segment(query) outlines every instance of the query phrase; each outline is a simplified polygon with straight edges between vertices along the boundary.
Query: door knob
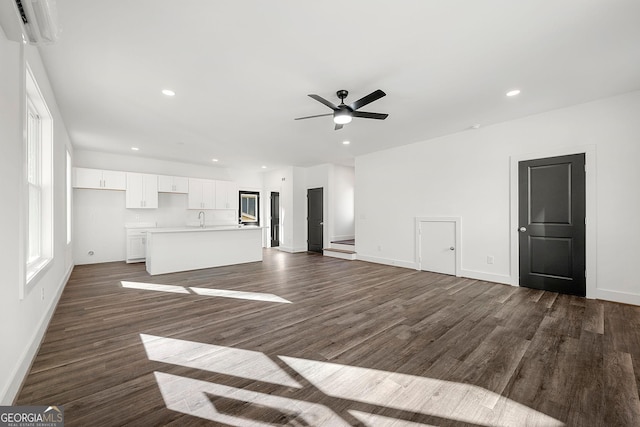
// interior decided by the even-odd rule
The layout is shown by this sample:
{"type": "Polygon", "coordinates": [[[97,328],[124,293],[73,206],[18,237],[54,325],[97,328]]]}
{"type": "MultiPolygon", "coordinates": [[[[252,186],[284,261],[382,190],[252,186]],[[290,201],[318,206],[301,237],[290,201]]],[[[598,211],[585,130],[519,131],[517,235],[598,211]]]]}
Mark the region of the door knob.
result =
{"type": "Polygon", "coordinates": [[[527,231],[526,227],[523,226],[519,228],[520,233],[521,232],[525,232],[527,231]]]}
{"type": "Polygon", "coordinates": [[[449,249],[452,251],[455,249],[452,245],[449,249]]]}

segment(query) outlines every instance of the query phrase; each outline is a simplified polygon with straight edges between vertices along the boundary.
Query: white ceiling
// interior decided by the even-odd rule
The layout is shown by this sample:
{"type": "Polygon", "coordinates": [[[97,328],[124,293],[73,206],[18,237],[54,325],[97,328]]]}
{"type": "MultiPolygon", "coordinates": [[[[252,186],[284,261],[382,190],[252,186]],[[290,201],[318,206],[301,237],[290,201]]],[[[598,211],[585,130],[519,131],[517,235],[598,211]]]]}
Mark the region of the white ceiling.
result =
{"type": "Polygon", "coordinates": [[[640,0],[351,0],[347,1],[253,0],[229,1],[199,0],[57,0],[59,19],[63,31],[58,43],[40,49],[72,142],[78,148],[205,164],[218,157],[220,167],[303,166],[325,163],[353,164],[353,156],[465,130],[477,122],[483,126],[578,103],[640,89],[640,0]],[[332,112],[306,95],[314,93],[337,103],[336,90],[349,89],[347,104],[379,88],[388,95],[362,109],[390,114],[386,121],[359,119],[334,132],[331,116],[294,122],[295,117],[332,112]],[[520,96],[508,99],[504,94],[513,87],[523,90],[520,96]],[[177,92],[172,99],[160,93],[166,87],[177,92]],[[352,142],[348,147],[341,144],[346,138],[352,142]]]}

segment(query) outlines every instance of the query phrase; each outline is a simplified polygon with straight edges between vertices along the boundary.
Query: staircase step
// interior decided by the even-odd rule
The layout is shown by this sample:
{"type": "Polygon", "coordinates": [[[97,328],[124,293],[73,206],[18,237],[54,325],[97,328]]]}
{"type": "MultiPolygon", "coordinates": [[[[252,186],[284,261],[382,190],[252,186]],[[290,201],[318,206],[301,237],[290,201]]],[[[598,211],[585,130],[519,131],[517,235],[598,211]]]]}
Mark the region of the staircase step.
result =
{"type": "Polygon", "coordinates": [[[342,259],[351,260],[356,260],[356,252],[351,250],[340,249],[334,248],[324,248],[323,251],[323,255],[342,259]]]}
{"type": "Polygon", "coordinates": [[[350,251],[354,251],[355,249],[355,245],[351,244],[342,244],[334,242],[331,242],[329,250],[330,249],[337,249],[350,251]]]}

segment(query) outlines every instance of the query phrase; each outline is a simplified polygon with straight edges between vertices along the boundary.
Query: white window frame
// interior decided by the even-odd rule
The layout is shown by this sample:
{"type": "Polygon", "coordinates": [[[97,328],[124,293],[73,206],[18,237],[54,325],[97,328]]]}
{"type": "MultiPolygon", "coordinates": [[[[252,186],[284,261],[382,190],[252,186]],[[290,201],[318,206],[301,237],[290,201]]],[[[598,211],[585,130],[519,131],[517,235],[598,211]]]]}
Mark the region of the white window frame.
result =
{"type": "Polygon", "coordinates": [[[24,172],[24,239],[25,243],[23,253],[25,270],[24,283],[19,296],[23,297],[34,285],[37,279],[51,262],[53,258],[53,199],[52,195],[53,183],[53,119],[30,67],[26,63],[25,70],[24,146],[23,166],[24,172]],[[37,249],[32,248],[37,245],[37,249]]]}
{"type": "Polygon", "coordinates": [[[42,165],[42,121],[30,97],[27,97],[27,183],[28,202],[27,237],[27,270],[32,265],[38,263],[42,255],[42,165]]]}
{"type": "Polygon", "coordinates": [[[72,160],[70,152],[68,148],[65,150],[66,154],[66,220],[66,241],[67,245],[70,245],[72,240],[72,196],[73,192],[72,181],[72,160]]]}

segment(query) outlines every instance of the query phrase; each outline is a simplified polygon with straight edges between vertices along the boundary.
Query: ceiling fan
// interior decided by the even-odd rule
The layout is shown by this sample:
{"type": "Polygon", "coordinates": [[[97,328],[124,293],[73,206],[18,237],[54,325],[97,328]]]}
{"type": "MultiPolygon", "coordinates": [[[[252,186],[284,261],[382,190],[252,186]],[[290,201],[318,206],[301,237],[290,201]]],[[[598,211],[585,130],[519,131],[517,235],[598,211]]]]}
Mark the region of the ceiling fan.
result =
{"type": "Polygon", "coordinates": [[[383,120],[387,118],[388,114],[357,111],[358,109],[385,96],[385,92],[379,89],[365,96],[349,105],[344,104],[344,100],[348,95],[348,90],[340,90],[336,93],[341,102],[338,106],[318,95],[312,94],[307,95],[332,109],[333,113],[324,114],[295,118],[295,120],[299,120],[332,115],[335,125],[335,130],[342,129],[343,125],[351,122],[353,117],[373,119],[383,120]]]}

